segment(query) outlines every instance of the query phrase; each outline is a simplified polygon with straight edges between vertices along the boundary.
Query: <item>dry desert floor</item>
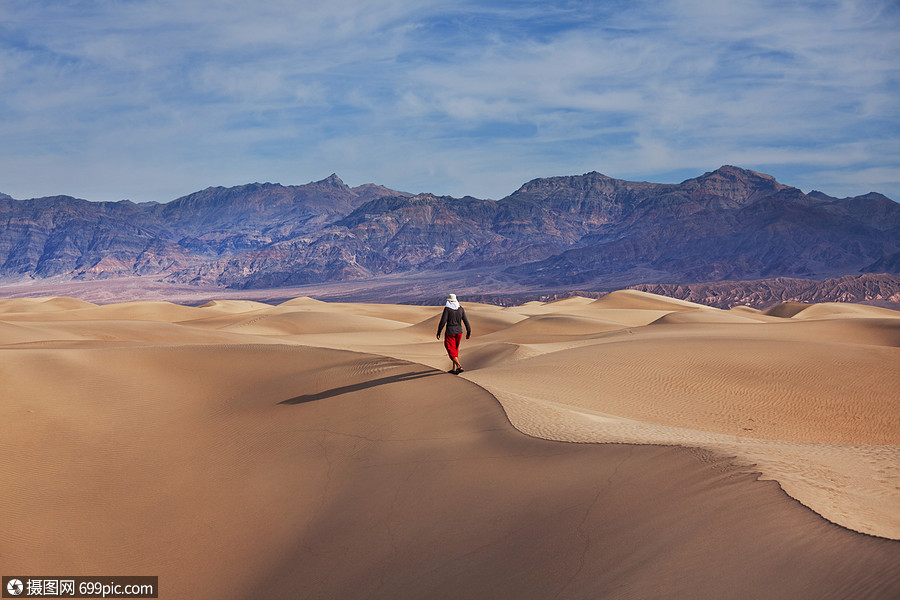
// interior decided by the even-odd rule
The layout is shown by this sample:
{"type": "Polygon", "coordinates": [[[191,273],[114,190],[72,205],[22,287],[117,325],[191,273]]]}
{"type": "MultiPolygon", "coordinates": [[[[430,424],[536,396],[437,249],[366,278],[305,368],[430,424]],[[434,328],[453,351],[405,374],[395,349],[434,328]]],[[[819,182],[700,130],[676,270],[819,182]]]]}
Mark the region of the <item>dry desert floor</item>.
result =
{"type": "Polygon", "coordinates": [[[4,575],[158,575],[161,599],[534,598],[899,598],[900,582],[900,312],[849,304],[783,304],[765,312],[741,308],[724,311],[631,290],[594,300],[578,298],[506,308],[462,302],[475,331],[460,353],[465,372],[455,377],[436,333],[441,307],[325,303],[303,297],[275,306],[247,301],[215,301],[196,308],[156,301],[96,305],[70,298],[0,299],[0,571],[4,575]]]}

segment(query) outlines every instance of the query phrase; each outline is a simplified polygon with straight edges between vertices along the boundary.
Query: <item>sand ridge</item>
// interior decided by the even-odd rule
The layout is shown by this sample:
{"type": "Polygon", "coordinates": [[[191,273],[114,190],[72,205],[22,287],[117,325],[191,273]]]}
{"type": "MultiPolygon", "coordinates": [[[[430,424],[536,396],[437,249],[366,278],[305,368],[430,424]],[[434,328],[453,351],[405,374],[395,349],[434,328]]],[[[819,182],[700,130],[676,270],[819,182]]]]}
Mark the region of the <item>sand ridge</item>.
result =
{"type": "MultiPolygon", "coordinates": [[[[493,393],[505,407],[514,425],[525,432],[550,439],[573,441],[693,444],[730,455],[761,468],[764,477],[775,479],[796,498],[829,519],[854,530],[900,539],[900,501],[896,494],[896,447],[900,442],[900,405],[895,391],[900,383],[900,313],[866,306],[825,307],[822,318],[812,318],[807,305],[789,308],[790,317],[721,310],[628,290],[598,300],[576,299],[508,308],[470,304],[468,311],[477,335],[465,345],[466,377],[493,393]],[[585,424],[582,410],[643,424],[643,435],[612,432],[609,425],[585,424]],[[813,471],[827,474],[815,482],[791,465],[801,447],[805,448],[813,471]],[[842,486],[837,481],[865,472],[866,490],[842,486]],[[673,436],[645,433],[654,426],[695,432],[673,436]],[[541,412],[548,405],[571,407],[571,414],[541,412]],[[523,397],[531,403],[528,411],[520,410],[523,397]],[[573,422],[588,431],[571,432],[573,422]],[[823,453],[834,458],[817,460],[823,453]]],[[[286,338],[300,343],[378,353],[441,368],[447,363],[440,345],[433,341],[440,308],[314,303],[305,300],[294,304],[309,312],[330,306],[335,318],[286,338]],[[363,316],[374,320],[368,337],[339,324],[363,316]],[[385,321],[410,323],[409,327],[383,328],[374,325],[385,321]]]]}
{"type": "Polygon", "coordinates": [[[462,348],[463,375],[447,375],[449,362],[434,334],[441,307],[330,303],[301,298],[277,305],[218,300],[196,308],[158,302],[99,306],[64,298],[0,301],[0,419],[11,426],[0,440],[0,476],[18,485],[0,492],[0,504],[11,523],[0,557],[17,569],[162,573],[178,597],[204,598],[301,597],[798,597],[893,597],[900,592],[900,544],[855,533],[900,540],[900,314],[861,306],[790,307],[781,311],[724,311],[628,290],[597,300],[579,298],[507,308],[465,303],[475,334],[462,348]],[[789,500],[782,490],[834,524],[789,500]]]}

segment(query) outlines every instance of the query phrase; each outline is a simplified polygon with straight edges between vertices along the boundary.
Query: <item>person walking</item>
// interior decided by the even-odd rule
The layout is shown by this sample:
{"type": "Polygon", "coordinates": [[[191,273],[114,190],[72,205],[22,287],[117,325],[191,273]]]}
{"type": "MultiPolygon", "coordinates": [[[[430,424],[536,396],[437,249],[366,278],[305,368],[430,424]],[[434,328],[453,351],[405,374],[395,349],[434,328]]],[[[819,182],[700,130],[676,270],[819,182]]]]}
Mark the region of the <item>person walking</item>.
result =
{"type": "Polygon", "coordinates": [[[464,310],[457,300],[456,295],[451,293],[446,301],[438,328],[436,338],[440,339],[442,329],[446,326],[444,344],[447,352],[453,364],[453,368],[447,372],[458,375],[464,371],[459,361],[459,351],[464,323],[466,331],[466,339],[471,338],[471,328],[464,310]]]}

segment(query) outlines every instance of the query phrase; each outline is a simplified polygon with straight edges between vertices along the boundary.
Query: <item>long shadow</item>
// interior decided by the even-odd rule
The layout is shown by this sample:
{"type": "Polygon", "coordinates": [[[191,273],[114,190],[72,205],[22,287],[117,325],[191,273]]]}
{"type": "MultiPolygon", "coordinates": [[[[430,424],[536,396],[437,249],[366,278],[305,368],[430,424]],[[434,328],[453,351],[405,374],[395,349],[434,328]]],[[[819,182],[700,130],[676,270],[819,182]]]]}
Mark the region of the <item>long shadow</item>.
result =
{"type": "Polygon", "coordinates": [[[312,394],[300,395],[277,403],[292,405],[315,401],[335,397],[347,393],[364,390],[383,385],[418,379],[442,374],[442,371],[428,370],[408,373],[403,373],[371,380],[359,383],[335,388],[312,394]]]}

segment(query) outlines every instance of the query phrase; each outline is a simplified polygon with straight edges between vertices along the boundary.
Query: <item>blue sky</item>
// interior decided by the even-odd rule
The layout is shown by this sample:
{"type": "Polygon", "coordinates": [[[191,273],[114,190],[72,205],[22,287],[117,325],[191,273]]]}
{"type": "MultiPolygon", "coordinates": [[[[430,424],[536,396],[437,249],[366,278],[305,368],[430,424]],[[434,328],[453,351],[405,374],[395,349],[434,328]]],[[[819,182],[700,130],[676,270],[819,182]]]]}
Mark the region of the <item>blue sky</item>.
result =
{"type": "Polygon", "coordinates": [[[351,186],[372,182],[405,191],[500,199],[531,178],[598,171],[622,179],[677,182],[728,163],[768,173],[787,184],[843,197],[877,190],[900,201],[900,4],[895,0],[820,1],[672,0],[643,1],[263,0],[153,0],[83,1],[1,0],[0,17],[0,191],[21,199],[63,193],[93,200],[167,201],[206,187],[264,181],[298,185],[336,173],[351,186]]]}

